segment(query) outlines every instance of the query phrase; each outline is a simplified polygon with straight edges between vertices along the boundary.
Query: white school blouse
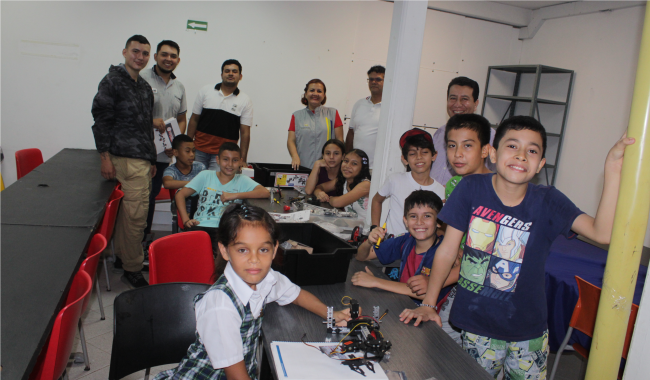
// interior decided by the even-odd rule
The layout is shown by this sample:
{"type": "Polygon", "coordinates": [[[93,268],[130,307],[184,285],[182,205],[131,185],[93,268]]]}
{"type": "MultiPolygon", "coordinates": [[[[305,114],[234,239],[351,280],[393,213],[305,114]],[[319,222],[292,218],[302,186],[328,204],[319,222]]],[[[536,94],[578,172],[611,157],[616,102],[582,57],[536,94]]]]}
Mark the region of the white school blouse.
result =
{"type": "MultiPolygon", "coordinates": [[[[215,369],[228,367],[244,360],[242,340],[240,333],[241,318],[231,299],[223,291],[215,290],[207,293],[195,306],[195,312],[199,337],[206,350],[212,365],[215,369]]],[[[276,302],[281,305],[289,304],[297,298],[301,289],[290,281],[287,277],[271,269],[267,275],[257,286],[257,291],[249,287],[235,272],[229,262],[225,269],[224,273],[235,294],[245,306],[249,302],[253,317],[258,318],[265,303],[276,302]]]]}

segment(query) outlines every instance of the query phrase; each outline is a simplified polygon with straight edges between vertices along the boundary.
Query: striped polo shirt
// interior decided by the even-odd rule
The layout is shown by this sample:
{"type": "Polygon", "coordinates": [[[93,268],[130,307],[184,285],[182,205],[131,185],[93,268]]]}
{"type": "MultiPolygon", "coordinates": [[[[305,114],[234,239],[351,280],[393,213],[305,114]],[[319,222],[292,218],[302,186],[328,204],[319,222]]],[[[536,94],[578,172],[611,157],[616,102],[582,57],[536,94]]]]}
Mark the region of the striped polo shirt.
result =
{"type": "Polygon", "coordinates": [[[238,142],[240,135],[240,125],[252,126],[253,108],[250,98],[237,88],[232,94],[225,97],[221,90],[221,82],[215,86],[209,85],[202,87],[195,101],[192,112],[200,116],[194,139],[196,149],[209,154],[218,154],[220,146],[226,142],[238,142]]]}

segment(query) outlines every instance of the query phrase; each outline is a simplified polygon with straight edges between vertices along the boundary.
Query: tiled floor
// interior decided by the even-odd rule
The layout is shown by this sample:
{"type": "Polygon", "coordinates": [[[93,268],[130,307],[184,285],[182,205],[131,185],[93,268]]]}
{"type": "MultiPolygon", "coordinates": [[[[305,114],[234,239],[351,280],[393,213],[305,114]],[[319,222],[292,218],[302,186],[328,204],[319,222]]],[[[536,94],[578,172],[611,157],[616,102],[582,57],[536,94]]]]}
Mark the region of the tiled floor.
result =
{"type": "MultiPolygon", "coordinates": [[[[101,265],[98,273],[106,319],[102,321],[94,287],[89,308],[86,313],[82,316],[91,365],[90,371],[84,371],[84,364],[70,362],[67,369],[69,380],[83,379],[88,380],[107,380],[109,371],[113,333],[113,303],[116,296],[130,288],[121,281],[121,274],[112,273],[112,264],[109,263],[109,275],[112,291],[106,292],[106,278],[101,265]]],[[[555,380],[581,380],[584,376],[582,360],[577,354],[571,352],[563,354],[555,380]]],[[[175,364],[151,368],[150,380],[160,371],[175,367],[175,364]]],[[[140,371],[123,378],[127,380],[138,380],[144,378],[144,371],[140,371]]],[[[78,335],[72,352],[82,352],[78,335]]],[[[550,377],[550,370],[556,355],[551,354],[548,360],[550,377]]],[[[170,233],[165,231],[155,231],[157,239],[170,233]]],[[[144,273],[145,277],[148,281],[148,273],[144,273]]]]}

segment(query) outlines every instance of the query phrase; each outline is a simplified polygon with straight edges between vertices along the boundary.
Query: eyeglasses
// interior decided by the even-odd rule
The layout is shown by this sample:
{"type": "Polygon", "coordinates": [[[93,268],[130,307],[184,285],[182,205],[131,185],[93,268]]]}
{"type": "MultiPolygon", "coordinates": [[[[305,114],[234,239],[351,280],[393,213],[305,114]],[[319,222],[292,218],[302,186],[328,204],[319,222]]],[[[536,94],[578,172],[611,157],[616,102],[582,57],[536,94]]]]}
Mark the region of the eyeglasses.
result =
{"type": "Polygon", "coordinates": [[[368,78],[367,80],[370,84],[370,82],[374,82],[378,83],[383,82],[384,79],[379,77],[377,78],[368,78]]]}

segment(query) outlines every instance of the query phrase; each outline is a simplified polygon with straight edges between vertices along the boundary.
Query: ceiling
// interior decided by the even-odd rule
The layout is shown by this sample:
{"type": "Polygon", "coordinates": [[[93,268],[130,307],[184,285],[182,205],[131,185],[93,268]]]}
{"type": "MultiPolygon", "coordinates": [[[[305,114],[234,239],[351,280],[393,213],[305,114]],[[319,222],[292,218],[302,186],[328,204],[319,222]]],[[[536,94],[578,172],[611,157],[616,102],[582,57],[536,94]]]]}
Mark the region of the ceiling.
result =
{"type": "Polygon", "coordinates": [[[566,3],[572,2],[574,1],[493,1],[501,4],[507,5],[533,10],[545,7],[566,3]]]}

